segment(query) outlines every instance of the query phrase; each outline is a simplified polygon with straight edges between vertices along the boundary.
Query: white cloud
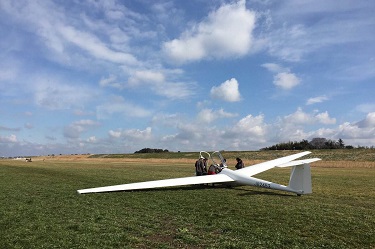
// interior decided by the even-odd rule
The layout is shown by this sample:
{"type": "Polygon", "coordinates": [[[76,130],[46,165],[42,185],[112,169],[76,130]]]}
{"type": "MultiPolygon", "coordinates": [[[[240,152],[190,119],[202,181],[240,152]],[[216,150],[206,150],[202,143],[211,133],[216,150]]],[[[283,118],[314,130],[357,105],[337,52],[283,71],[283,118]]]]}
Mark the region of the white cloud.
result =
{"type": "Polygon", "coordinates": [[[356,123],[356,125],[360,128],[364,128],[375,129],[375,112],[371,112],[373,113],[368,113],[365,119],[360,121],[361,122],[356,123]]]}
{"type": "Polygon", "coordinates": [[[117,131],[110,130],[108,133],[110,137],[115,138],[117,138],[121,137],[122,132],[117,130],[117,131]]]}
{"type": "Polygon", "coordinates": [[[152,129],[151,127],[147,127],[145,130],[135,129],[127,129],[125,130],[119,129],[115,131],[111,130],[108,133],[111,138],[116,138],[114,139],[122,138],[136,142],[139,142],[140,140],[144,141],[145,140],[150,140],[152,137],[152,129]]]}
{"type": "Polygon", "coordinates": [[[265,63],[261,65],[263,67],[267,69],[271,72],[278,73],[285,71],[289,71],[290,70],[286,69],[279,65],[274,63],[265,63]]]}
{"type": "Polygon", "coordinates": [[[85,104],[94,98],[96,94],[94,89],[84,86],[70,85],[60,82],[61,80],[50,77],[45,77],[41,76],[43,77],[39,77],[32,82],[35,86],[29,91],[34,92],[34,96],[36,104],[45,108],[53,110],[68,109],[81,106],[85,104]]]}
{"type": "Polygon", "coordinates": [[[328,100],[328,97],[324,96],[317,96],[319,97],[310,98],[307,100],[306,105],[310,105],[318,103],[321,103],[328,100]]]}
{"type": "Polygon", "coordinates": [[[211,123],[218,119],[223,118],[231,118],[237,116],[237,114],[226,112],[222,109],[215,111],[211,109],[203,109],[197,114],[198,123],[202,122],[205,123],[211,123]]]}
{"type": "Polygon", "coordinates": [[[98,141],[97,140],[96,136],[90,136],[86,141],[86,142],[90,143],[94,143],[98,141]]]}
{"type": "Polygon", "coordinates": [[[284,117],[283,120],[284,123],[290,125],[309,125],[318,123],[327,125],[336,123],[336,119],[329,116],[328,112],[316,113],[313,114],[304,112],[301,108],[298,108],[297,111],[291,114],[284,117]]]}
{"type": "Polygon", "coordinates": [[[274,63],[266,63],[261,65],[261,66],[265,68],[269,71],[273,73],[275,73],[273,83],[276,86],[281,88],[285,90],[289,90],[295,87],[300,84],[300,79],[293,73],[291,73],[289,68],[286,68],[274,63]]]}
{"type": "Polygon", "coordinates": [[[316,121],[319,123],[327,125],[334,124],[336,123],[336,119],[334,118],[329,117],[329,115],[327,111],[326,112],[320,113],[315,116],[316,121]]]}
{"type": "Polygon", "coordinates": [[[268,34],[266,39],[267,41],[268,50],[270,54],[278,57],[286,61],[300,61],[301,57],[311,48],[303,46],[307,45],[303,42],[307,41],[307,33],[303,25],[293,25],[289,27],[285,26],[277,30],[273,30],[268,34]]]}
{"type": "Polygon", "coordinates": [[[166,97],[170,99],[185,99],[193,94],[193,84],[185,82],[180,82],[174,81],[175,77],[181,73],[179,70],[166,70],[162,71],[150,70],[139,70],[131,73],[131,75],[128,80],[128,87],[135,87],[142,88],[144,91],[149,88],[157,95],[166,97]]]}
{"type": "Polygon", "coordinates": [[[117,51],[113,50],[108,47],[94,35],[87,32],[81,31],[71,26],[65,26],[61,25],[63,26],[57,27],[57,31],[59,31],[59,35],[66,40],[64,42],[69,42],[75,45],[81,49],[86,51],[92,56],[96,58],[105,60],[116,63],[121,63],[129,65],[139,64],[137,60],[134,56],[130,54],[125,52],[117,51]]]}
{"type": "Polygon", "coordinates": [[[117,81],[117,76],[113,75],[110,75],[110,76],[106,78],[102,78],[99,82],[99,85],[102,87],[111,87],[122,90],[124,88],[124,84],[117,81]]]}
{"type": "Polygon", "coordinates": [[[267,125],[264,122],[264,115],[260,114],[262,115],[255,116],[249,115],[243,118],[237,122],[231,130],[234,133],[241,134],[241,137],[245,139],[244,136],[251,137],[264,137],[266,134],[267,129],[267,125]]]}
{"type": "Polygon", "coordinates": [[[360,112],[366,113],[375,112],[375,103],[368,103],[364,104],[361,104],[356,107],[356,110],[360,112]]]}
{"type": "Polygon", "coordinates": [[[368,113],[366,117],[362,120],[356,123],[352,123],[346,122],[338,127],[338,131],[336,136],[346,140],[350,141],[349,144],[356,145],[366,145],[366,146],[370,145],[374,146],[375,142],[375,112],[371,113],[368,113]]]}
{"type": "Polygon", "coordinates": [[[119,114],[130,117],[137,117],[139,118],[146,117],[152,114],[150,110],[125,101],[123,97],[119,96],[112,96],[110,100],[110,101],[107,102],[100,105],[96,107],[97,117],[99,119],[106,119],[113,115],[114,114],[119,114]]]}
{"type": "Polygon", "coordinates": [[[133,72],[132,76],[129,78],[128,83],[131,86],[135,86],[147,84],[151,85],[155,85],[164,83],[166,80],[164,74],[160,72],[147,70],[140,70],[142,71],[137,71],[133,72]]]}
{"type": "Polygon", "coordinates": [[[86,119],[87,120],[82,120],[76,121],[69,125],[64,127],[64,132],[63,130],[64,137],[72,139],[75,139],[80,138],[81,134],[86,131],[91,127],[94,127],[99,125],[99,123],[95,121],[86,119]]]}
{"type": "Polygon", "coordinates": [[[239,84],[235,78],[226,81],[221,84],[222,85],[212,87],[210,93],[212,98],[220,99],[229,102],[236,102],[241,100],[241,96],[238,87],[239,84]]]}
{"type": "Polygon", "coordinates": [[[12,134],[8,136],[0,136],[0,143],[16,143],[18,142],[17,137],[16,135],[12,134]]]}
{"type": "Polygon", "coordinates": [[[300,81],[300,80],[296,75],[292,73],[282,72],[283,73],[279,73],[274,76],[274,82],[273,80],[274,85],[275,85],[283,89],[288,90],[293,88],[298,85],[299,85],[300,81]]]}
{"type": "MultiPolygon", "coordinates": [[[[320,50],[335,49],[343,45],[353,46],[353,44],[360,44],[364,47],[370,48],[374,40],[374,36],[368,31],[373,29],[373,20],[370,18],[372,11],[370,4],[366,1],[354,4],[350,1],[342,1],[339,6],[332,2],[328,2],[323,0],[309,1],[304,1],[292,0],[283,3],[272,9],[272,15],[268,15],[263,25],[271,24],[269,30],[262,30],[259,39],[265,41],[264,45],[270,54],[286,61],[300,61],[306,59],[306,56],[320,50]],[[313,19],[317,21],[310,21],[313,19]]],[[[367,48],[356,51],[361,53],[368,50],[367,48]]],[[[340,53],[341,60],[344,54],[340,53]]],[[[262,22],[257,25],[262,25],[262,22]]]]}
{"type": "Polygon", "coordinates": [[[13,128],[15,127],[9,127],[0,125],[0,130],[11,131],[19,131],[22,129],[18,127],[13,128]]]}
{"type": "Polygon", "coordinates": [[[16,2],[12,1],[3,1],[3,10],[11,15],[12,19],[22,24],[24,28],[39,37],[39,42],[38,46],[32,49],[43,51],[42,55],[53,61],[57,61],[63,64],[76,67],[87,67],[86,63],[90,60],[101,61],[130,66],[138,65],[139,61],[133,54],[129,53],[128,38],[127,32],[131,32],[135,36],[137,25],[129,16],[131,12],[120,5],[113,2],[110,4],[93,4],[93,2],[83,3],[76,5],[69,5],[70,11],[68,11],[61,5],[51,2],[35,1],[31,2],[27,1],[16,2]],[[92,15],[91,11],[105,14],[98,18],[101,15],[95,15],[95,19],[91,19],[92,15]],[[122,29],[118,28],[120,22],[122,29]]]}
{"type": "Polygon", "coordinates": [[[163,49],[166,54],[175,61],[181,63],[199,60],[209,58],[221,58],[236,57],[246,55],[250,50],[252,43],[252,32],[255,26],[255,13],[246,9],[246,2],[242,0],[235,3],[222,5],[219,9],[210,13],[207,19],[195,25],[189,30],[185,31],[179,38],[165,43],[163,49]]]}
{"type": "Polygon", "coordinates": [[[304,111],[300,108],[298,108],[297,111],[284,117],[283,119],[285,123],[292,124],[312,124],[314,120],[314,119],[313,115],[303,112],[304,111]]]}

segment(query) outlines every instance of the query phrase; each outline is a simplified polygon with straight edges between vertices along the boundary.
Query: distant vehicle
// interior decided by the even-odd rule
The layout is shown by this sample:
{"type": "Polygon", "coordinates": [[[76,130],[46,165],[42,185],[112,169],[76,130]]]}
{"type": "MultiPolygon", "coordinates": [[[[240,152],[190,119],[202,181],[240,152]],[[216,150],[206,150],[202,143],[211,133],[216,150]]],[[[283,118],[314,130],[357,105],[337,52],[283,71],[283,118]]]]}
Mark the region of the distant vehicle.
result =
{"type": "Polygon", "coordinates": [[[299,196],[305,194],[312,194],[312,189],[311,178],[310,163],[315,162],[322,159],[317,158],[298,160],[297,159],[311,153],[312,152],[307,151],[261,163],[235,170],[228,169],[226,162],[220,152],[216,151],[210,154],[202,150],[199,155],[206,154],[208,159],[215,165],[220,168],[220,172],[217,174],[211,175],[187,177],[161,180],[150,181],[118,185],[85,189],[77,190],[79,194],[119,191],[124,191],[156,188],[178,186],[200,184],[222,183],[234,186],[247,185],[270,189],[285,191],[294,193],[299,196]],[[275,167],[292,167],[289,184],[287,186],[279,184],[253,177],[252,176],[268,170],[275,167]],[[220,163],[215,162],[215,158],[219,158],[220,163]]]}

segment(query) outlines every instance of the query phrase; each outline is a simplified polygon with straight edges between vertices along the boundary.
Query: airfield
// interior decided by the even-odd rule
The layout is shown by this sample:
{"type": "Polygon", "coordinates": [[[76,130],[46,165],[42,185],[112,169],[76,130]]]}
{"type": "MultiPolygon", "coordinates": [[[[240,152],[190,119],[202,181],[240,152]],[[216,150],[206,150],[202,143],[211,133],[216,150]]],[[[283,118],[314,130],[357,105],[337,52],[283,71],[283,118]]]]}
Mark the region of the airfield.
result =
{"type": "MultiPolygon", "coordinates": [[[[354,149],[350,150],[314,150],[308,157],[320,157],[322,161],[311,163],[313,194],[299,197],[290,193],[247,186],[229,188],[222,186],[187,186],[138,191],[79,195],[77,189],[189,176],[194,175],[194,163],[199,153],[195,152],[115,155],[68,155],[32,157],[32,162],[4,159],[0,161],[0,187],[1,191],[0,222],[0,248],[375,248],[375,149],[354,149]]],[[[247,166],[257,163],[296,153],[296,151],[260,151],[254,152],[222,152],[230,168],[234,168],[236,156],[241,157],[247,166]]],[[[256,175],[264,179],[284,184],[288,183],[290,172],[289,168],[278,168],[256,175]]]]}

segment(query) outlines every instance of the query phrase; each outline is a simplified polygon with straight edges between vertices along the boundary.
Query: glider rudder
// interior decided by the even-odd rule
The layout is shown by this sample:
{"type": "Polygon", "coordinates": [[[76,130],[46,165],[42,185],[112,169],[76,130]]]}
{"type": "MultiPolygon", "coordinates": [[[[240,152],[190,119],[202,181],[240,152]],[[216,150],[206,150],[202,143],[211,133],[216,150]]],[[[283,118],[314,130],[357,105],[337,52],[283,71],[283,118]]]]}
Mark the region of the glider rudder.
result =
{"type": "Polygon", "coordinates": [[[303,165],[293,166],[288,187],[294,190],[298,195],[305,194],[311,194],[312,192],[311,174],[310,165],[308,164],[301,164],[303,165]]]}

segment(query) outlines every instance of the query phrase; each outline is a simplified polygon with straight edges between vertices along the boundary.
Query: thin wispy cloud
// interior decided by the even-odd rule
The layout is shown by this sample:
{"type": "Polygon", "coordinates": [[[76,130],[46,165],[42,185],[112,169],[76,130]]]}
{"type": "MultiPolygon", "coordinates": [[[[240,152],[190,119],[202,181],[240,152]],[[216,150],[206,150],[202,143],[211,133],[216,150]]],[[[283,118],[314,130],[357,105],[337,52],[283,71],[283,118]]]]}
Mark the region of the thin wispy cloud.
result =
{"type": "Polygon", "coordinates": [[[317,97],[309,98],[306,103],[306,105],[310,105],[318,103],[321,103],[328,100],[328,97],[324,96],[319,96],[317,97]]]}

